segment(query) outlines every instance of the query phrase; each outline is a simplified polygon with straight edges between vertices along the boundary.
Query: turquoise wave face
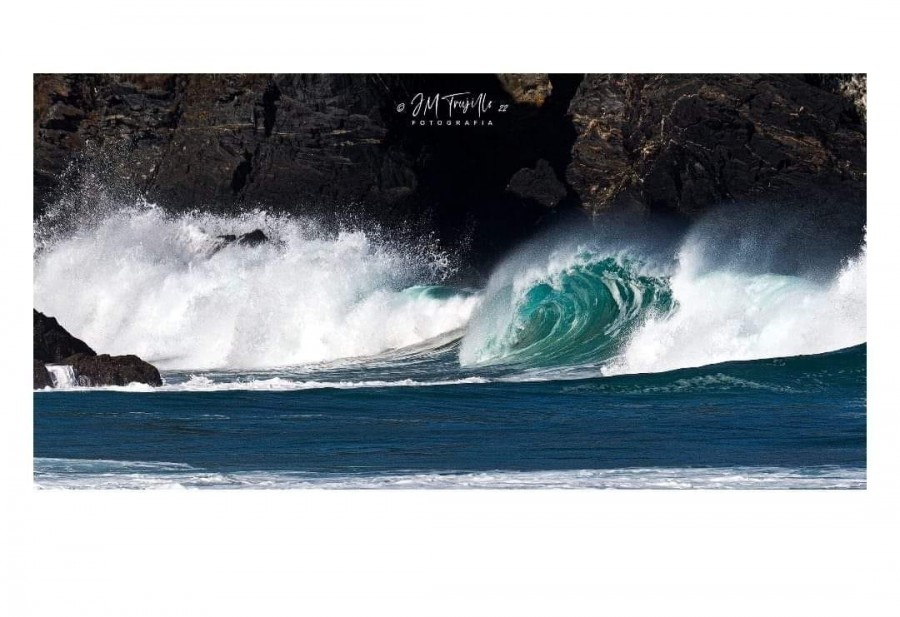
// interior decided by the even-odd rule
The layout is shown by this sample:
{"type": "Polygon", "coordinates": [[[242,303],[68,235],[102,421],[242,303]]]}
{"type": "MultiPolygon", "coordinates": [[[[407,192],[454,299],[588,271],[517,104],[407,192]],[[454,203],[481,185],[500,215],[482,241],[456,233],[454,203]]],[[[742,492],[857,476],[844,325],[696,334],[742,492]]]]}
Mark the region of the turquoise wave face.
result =
{"type": "Polygon", "coordinates": [[[668,314],[674,307],[673,295],[667,277],[648,274],[640,262],[624,256],[601,256],[583,252],[577,255],[573,263],[555,272],[511,278],[493,290],[489,289],[481,306],[471,321],[460,352],[460,362],[465,365],[501,363],[521,364],[530,367],[557,365],[574,365],[601,362],[615,355],[627,340],[630,333],[648,317],[668,314]]]}

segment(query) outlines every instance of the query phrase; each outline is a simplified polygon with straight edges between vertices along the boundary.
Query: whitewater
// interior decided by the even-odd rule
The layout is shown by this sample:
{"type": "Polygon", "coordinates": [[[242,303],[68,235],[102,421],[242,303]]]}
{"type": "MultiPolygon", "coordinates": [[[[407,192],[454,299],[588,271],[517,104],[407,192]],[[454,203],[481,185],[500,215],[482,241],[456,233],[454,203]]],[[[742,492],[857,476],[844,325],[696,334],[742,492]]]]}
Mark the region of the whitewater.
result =
{"type": "Polygon", "coordinates": [[[159,367],[164,386],[80,387],[65,365],[49,367],[55,387],[35,392],[35,483],[53,488],[865,488],[866,244],[826,268],[782,267],[770,236],[751,231],[737,238],[701,224],[668,236],[643,225],[597,225],[545,235],[521,245],[496,266],[486,281],[459,285],[459,257],[430,237],[401,239],[359,227],[325,228],[314,221],[256,211],[234,216],[197,213],[171,214],[146,203],[106,209],[58,228],[38,222],[35,235],[34,305],[101,353],[137,355],[159,367]],[[269,240],[255,246],[228,239],[259,229],[269,240]]]}
{"type": "Polygon", "coordinates": [[[34,305],[106,354],[134,353],[165,370],[251,369],[294,366],[377,356],[458,334],[460,368],[505,365],[516,368],[594,366],[603,374],[652,372],[731,361],[820,353],[865,342],[866,246],[829,281],[814,280],[796,275],[742,272],[738,264],[710,271],[702,259],[703,238],[689,236],[668,261],[649,260],[633,247],[610,242],[573,242],[549,249],[526,247],[500,266],[482,291],[449,288],[442,284],[453,272],[453,258],[433,245],[394,246],[357,231],[326,233],[312,222],[254,212],[235,218],[203,214],[168,215],[156,207],[123,208],[72,234],[37,245],[34,278],[34,305]],[[272,241],[256,246],[223,243],[221,236],[248,232],[261,228],[272,241]]]}

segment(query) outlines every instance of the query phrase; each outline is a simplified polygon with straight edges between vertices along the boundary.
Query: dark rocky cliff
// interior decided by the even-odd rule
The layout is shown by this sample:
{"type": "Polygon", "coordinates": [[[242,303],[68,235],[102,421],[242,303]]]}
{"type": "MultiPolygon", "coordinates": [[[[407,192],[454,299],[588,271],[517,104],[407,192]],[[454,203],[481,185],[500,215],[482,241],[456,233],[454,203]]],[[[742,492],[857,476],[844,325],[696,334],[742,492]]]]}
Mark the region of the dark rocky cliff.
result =
{"type": "Polygon", "coordinates": [[[472,264],[485,268],[514,244],[561,215],[583,215],[614,209],[662,213],[689,220],[717,204],[767,201],[785,208],[812,207],[851,244],[860,240],[865,219],[865,76],[827,75],[587,75],[36,75],[34,81],[34,214],[38,217],[88,170],[122,193],[142,195],[172,211],[197,208],[222,211],[253,207],[315,216],[326,223],[351,222],[435,233],[447,246],[466,248],[472,264]],[[443,93],[481,92],[509,109],[493,126],[468,128],[413,126],[396,105],[418,92],[443,93]]]}
{"type": "Polygon", "coordinates": [[[577,134],[567,178],[587,206],[595,210],[626,201],[640,208],[674,210],[689,215],[725,201],[808,196],[812,191],[819,195],[840,195],[850,204],[865,204],[866,136],[864,120],[853,99],[814,76],[707,75],[699,76],[591,75],[581,85],[570,107],[577,134]]]}

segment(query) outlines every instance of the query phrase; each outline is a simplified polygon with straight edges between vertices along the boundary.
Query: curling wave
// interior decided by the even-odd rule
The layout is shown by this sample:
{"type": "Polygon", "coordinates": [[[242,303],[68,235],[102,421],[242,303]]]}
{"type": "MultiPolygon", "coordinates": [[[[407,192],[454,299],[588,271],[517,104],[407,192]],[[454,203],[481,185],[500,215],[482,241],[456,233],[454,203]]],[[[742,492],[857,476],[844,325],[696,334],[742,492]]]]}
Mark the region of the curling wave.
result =
{"type": "Polygon", "coordinates": [[[547,255],[539,249],[522,254],[498,270],[487,287],[483,301],[475,311],[460,348],[460,363],[465,366],[508,364],[530,368],[546,366],[561,367],[592,365],[605,375],[657,372],[733,361],[815,354],[854,346],[866,341],[866,246],[831,279],[749,271],[739,263],[709,264],[707,242],[691,237],[680,246],[668,265],[649,265],[638,249],[605,249],[600,245],[575,245],[555,249],[547,255]]]}
{"type": "Polygon", "coordinates": [[[543,264],[532,264],[520,271],[502,271],[489,285],[485,299],[474,316],[460,350],[460,360],[463,365],[514,363],[530,367],[550,365],[573,365],[607,360],[617,353],[635,327],[650,315],[667,315],[673,308],[673,299],[667,277],[651,274],[641,262],[624,254],[606,256],[580,247],[574,254],[555,253],[543,264]]]}
{"type": "Polygon", "coordinates": [[[866,341],[866,246],[834,276],[777,273],[770,265],[760,266],[774,252],[749,240],[724,242],[706,227],[669,246],[662,237],[641,228],[635,238],[605,238],[595,229],[588,240],[532,244],[513,255],[493,273],[484,291],[454,289],[441,284],[452,271],[451,257],[427,241],[399,245],[360,231],[326,233],[309,221],[254,212],[235,217],[196,213],[169,215],[154,207],[138,205],[94,216],[57,237],[38,229],[34,271],[34,304],[104,354],[135,353],[167,371],[224,369],[237,370],[312,365],[316,374],[298,380],[289,374],[268,376],[319,384],[322,371],[332,371],[334,382],[446,383],[475,377],[540,379],[657,372],[736,361],[815,354],[851,347],[866,341]],[[220,238],[260,228],[273,240],[253,247],[220,238]],[[347,370],[371,374],[347,377],[347,370]],[[371,379],[374,370],[385,379],[371,379]]]}

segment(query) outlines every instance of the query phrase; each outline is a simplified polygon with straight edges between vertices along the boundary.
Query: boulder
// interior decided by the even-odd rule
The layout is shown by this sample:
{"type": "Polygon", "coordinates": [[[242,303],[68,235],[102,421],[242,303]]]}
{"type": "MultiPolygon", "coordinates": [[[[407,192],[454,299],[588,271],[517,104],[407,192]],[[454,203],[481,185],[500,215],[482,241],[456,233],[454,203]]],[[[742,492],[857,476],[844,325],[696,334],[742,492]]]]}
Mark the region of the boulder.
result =
{"type": "Polygon", "coordinates": [[[66,358],[62,363],[72,366],[80,385],[89,386],[117,385],[121,386],[136,382],[156,386],[163,385],[158,369],[134,355],[112,356],[106,354],[92,355],[80,353],[66,358]]]}
{"type": "Polygon", "coordinates": [[[71,365],[80,385],[87,386],[120,385],[136,382],[156,386],[163,385],[158,369],[134,355],[112,356],[105,354],[99,355],[85,343],[71,335],[53,318],[34,310],[34,389],[54,386],[45,365],[46,363],[71,365]]]}
{"type": "Polygon", "coordinates": [[[262,230],[256,229],[251,232],[240,235],[237,239],[237,242],[242,245],[251,246],[256,246],[266,242],[269,240],[262,230]]]}
{"type": "Polygon", "coordinates": [[[218,235],[217,238],[218,241],[208,255],[211,256],[228,246],[235,243],[244,246],[254,247],[270,241],[262,230],[257,229],[250,232],[239,235],[231,234],[218,235]]]}

